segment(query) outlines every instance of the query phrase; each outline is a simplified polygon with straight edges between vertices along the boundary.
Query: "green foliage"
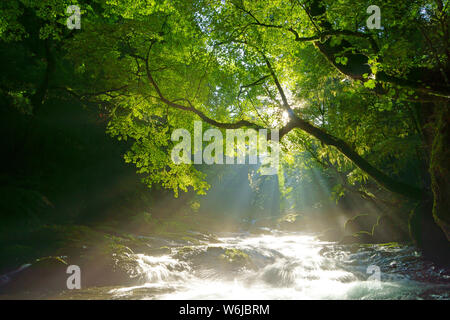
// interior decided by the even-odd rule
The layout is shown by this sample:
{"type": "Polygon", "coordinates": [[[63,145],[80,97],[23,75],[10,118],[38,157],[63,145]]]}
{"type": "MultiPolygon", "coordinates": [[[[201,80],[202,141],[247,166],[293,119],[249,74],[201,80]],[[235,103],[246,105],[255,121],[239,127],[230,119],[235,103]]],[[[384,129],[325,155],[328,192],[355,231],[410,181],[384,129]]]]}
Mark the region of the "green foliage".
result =
{"type": "MultiPolygon", "coordinates": [[[[56,57],[56,66],[47,89],[54,95],[61,89],[84,101],[89,100],[99,104],[109,120],[107,133],[130,146],[124,156],[125,162],[134,164],[144,183],[173,190],[175,195],[190,188],[203,195],[208,188],[205,173],[193,165],[175,165],[170,158],[171,142],[170,137],[174,129],[184,128],[193,133],[193,121],[199,119],[196,113],[222,123],[234,123],[240,120],[249,121],[260,127],[281,128],[286,122],[286,116],[272,71],[286,93],[288,102],[296,115],[347,143],[353,150],[375,167],[395,178],[414,185],[420,180],[417,174],[404,174],[415,170],[419,167],[416,152],[422,142],[413,111],[416,106],[410,101],[420,93],[413,87],[383,80],[389,77],[404,79],[419,68],[433,70],[446,62],[439,44],[434,55],[426,43],[444,44],[446,40],[439,23],[444,14],[435,2],[418,0],[407,3],[390,0],[381,4],[383,30],[367,30],[366,23],[368,1],[323,1],[327,12],[319,18],[311,16],[307,3],[286,0],[266,1],[152,0],[79,2],[82,12],[82,29],[70,32],[65,25],[67,0],[35,1],[7,1],[1,5],[0,36],[3,45],[12,44],[7,56],[16,55],[20,61],[29,59],[35,63],[24,67],[25,78],[8,69],[1,90],[22,113],[31,114],[36,107],[34,100],[42,87],[41,80],[49,69],[52,55],[56,57]],[[342,75],[337,68],[358,72],[364,70],[360,77],[352,80],[342,75]],[[319,35],[319,26],[325,19],[336,33],[319,35]],[[329,60],[317,48],[319,43],[334,51],[329,60]],[[355,64],[354,55],[364,56],[362,65],[355,64]],[[185,107],[174,108],[168,101],[185,107]]],[[[313,176],[312,170],[318,170],[335,186],[333,192],[336,197],[344,196],[350,186],[361,189],[368,185],[370,175],[355,166],[346,155],[301,131],[293,130],[283,139],[283,171],[292,172],[301,167],[306,176],[313,176]]],[[[295,190],[292,184],[280,179],[285,197],[295,190]]]]}

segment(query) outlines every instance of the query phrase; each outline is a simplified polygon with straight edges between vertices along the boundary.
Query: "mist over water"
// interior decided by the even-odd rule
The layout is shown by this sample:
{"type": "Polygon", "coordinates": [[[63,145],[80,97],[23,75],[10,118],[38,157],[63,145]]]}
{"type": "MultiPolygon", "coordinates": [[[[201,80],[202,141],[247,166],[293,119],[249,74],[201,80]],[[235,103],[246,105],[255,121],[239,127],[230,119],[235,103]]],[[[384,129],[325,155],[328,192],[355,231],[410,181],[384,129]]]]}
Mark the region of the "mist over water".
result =
{"type": "Polygon", "coordinates": [[[134,256],[139,266],[135,273],[137,285],[128,287],[94,288],[64,294],[65,298],[154,299],[448,299],[450,291],[450,277],[445,270],[423,260],[413,247],[406,246],[394,248],[385,246],[373,245],[358,248],[319,241],[314,236],[296,233],[275,232],[271,235],[228,234],[219,239],[223,243],[194,246],[187,255],[180,254],[181,247],[173,248],[172,254],[156,257],[139,254],[134,256]],[[248,256],[248,262],[243,268],[226,268],[217,260],[216,250],[237,249],[248,256]],[[380,282],[374,275],[369,266],[374,266],[380,270],[380,282]]]}

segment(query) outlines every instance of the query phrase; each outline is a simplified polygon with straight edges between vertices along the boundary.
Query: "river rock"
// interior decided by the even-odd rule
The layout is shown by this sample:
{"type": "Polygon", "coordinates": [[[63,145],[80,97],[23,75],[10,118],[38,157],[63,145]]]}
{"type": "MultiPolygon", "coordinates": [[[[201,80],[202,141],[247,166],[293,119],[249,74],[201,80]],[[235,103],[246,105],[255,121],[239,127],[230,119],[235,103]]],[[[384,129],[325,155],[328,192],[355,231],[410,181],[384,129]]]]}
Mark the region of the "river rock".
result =
{"type": "Polygon", "coordinates": [[[332,229],[328,229],[323,232],[318,236],[319,240],[324,241],[329,241],[331,242],[338,241],[342,238],[342,234],[341,230],[334,228],[330,228],[332,229]]]}
{"type": "Polygon", "coordinates": [[[67,271],[68,263],[59,257],[46,257],[37,260],[30,265],[15,273],[11,273],[12,275],[5,285],[0,288],[0,292],[5,293],[30,292],[41,291],[39,292],[59,291],[67,288],[66,282],[68,277],[67,271]]]}
{"type": "Polygon", "coordinates": [[[386,215],[382,215],[384,216],[380,216],[377,222],[373,227],[372,235],[373,235],[374,242],[378,243],[395,242],[407,240],[409,239],[408,232],[406,225],[404,225],[397,223],[390,217],[386,215]]]}
{"type": "Polygon", "coordinates": [[[166,255],[171,254],[171,249],[168,247],[162,247],[158,248],[153,248],[149,249],[147,253],[150,255],[157,256],[166,255]]]}
{"type": "Polygon", "coordinates": [[[347,235],[351,235],[361,231],[365,231],[371,233],[372,231],[373,226],[377,223],[378,218],[379,217],[375,215],[363,214],[359,214],[347,220],[344,226],[344,233],[347,235]]]}
{"type": "Polygon", "coordinates": [[[139,267],[138,263],[134,256],[134,252],[129,248],[125,246],[117,244],[109,244],[97,247],[93,250],[86,252],[83,256],[75,257],[70,262],[80,266],[82,275],[81,279],[82,287],[127,284],[133,283],[139,267]]]}
{"type": "Polygon", "coordinates": [[[361,232],[354,233],[353,235],[346,235],[341,239],[340,244],[368,244],[373,243],[373,238],[371,234],[367,232],[363,231],[359,231],[361,232]]]}

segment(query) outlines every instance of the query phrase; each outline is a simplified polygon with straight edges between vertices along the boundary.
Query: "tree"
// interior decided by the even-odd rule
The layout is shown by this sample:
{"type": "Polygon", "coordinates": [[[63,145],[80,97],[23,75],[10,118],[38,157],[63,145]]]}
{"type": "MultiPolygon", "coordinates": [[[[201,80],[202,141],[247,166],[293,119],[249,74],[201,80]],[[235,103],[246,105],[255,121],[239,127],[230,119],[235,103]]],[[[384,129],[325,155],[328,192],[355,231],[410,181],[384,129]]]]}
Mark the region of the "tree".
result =
{"type": "Polygon", "coordinates": [[[449,154],[447,150],[450,88],[448,81],[449,61],[449,36],[448,1],[385,1],[381,5],[382,29],[369,30],[366,25],[368,1],[295,0],[259,1],[228,0],[219,2],[206,0],[188,1],[95,1],[97,9],[83,16],[83,28],[64,46],[68,60],[74,63],[77,76],[87,81],[76,87],[66,85],[65,89],[80,97],[98,96],[107,105],[111,118],[109,132],[121,139],[131,138],[135,142],[125,160],[135,163],[148,184],[157,183],[177,191],[192,186],[200,192],[207,188],[201,173],[190,165],[176,166],[170,160],[170,133],[175,128],[192,129],[193,120],[199,118],[209,125],[223,129],[240,128],[280,128],[280,137],[286,140],[300,130],[320,141],[318,145],[332,162],[339,166],[348,166],[350,161],[357,169],[361,177],[368,176],[387,190],[421,203],[421,221],[431,227],[419,233],[431,237],[435,235],[433,219],[450,240],[450,213],[448,200],[449,154]],[[402,157],[425,163],[428,169],[421,182],[415,178],[407,182],[395,169],[406,165],[402,157]],[[379,142],[387,135],[397,137],[380,152],[379,142]],[[340,120],[347,123],[358,122],[359,132],[339,124],[340,120]],[[314,100],[324,88],[327,103],[320,104],[314,100]],[[412,148],[403,148],[400,155],[395,153],[402,143],[412,148]],[[383,128],[400,124],[397,131],[383,128]],[[420,144],[417,156],[410,151],[420,144]],[[318,105],[322,111],[314,113],[318,105]]]}

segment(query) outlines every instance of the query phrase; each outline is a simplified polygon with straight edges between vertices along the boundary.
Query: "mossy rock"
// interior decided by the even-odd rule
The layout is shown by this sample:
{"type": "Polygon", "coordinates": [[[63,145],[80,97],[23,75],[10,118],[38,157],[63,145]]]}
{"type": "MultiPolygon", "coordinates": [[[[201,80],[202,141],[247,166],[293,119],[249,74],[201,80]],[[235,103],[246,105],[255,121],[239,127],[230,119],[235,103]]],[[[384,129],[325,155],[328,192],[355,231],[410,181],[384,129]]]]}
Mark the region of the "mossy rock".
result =
{"type": "Polygon", "coordinates": [[[184,247],[180,249],[175,256],[180,259],[188,260],[196,266],[201,267],[211,267],[217,269],[222,269],[225,271],[236,271],[244,267],[249,268],[254,268],[254,265],[248,255],[241,250],[233,248],[226,248],[218,246],[210,246],[205,249],[204,247],[184,247]]]}
{"type": "Polygon", "coordinates": [[[399,248],[402,246],[397,242],[390,242],[386,243],[381,243],[377,245],[382,247],[396,249],[394,248],[399,248]]]}
{"type": "Polygon", "coordinates": [[[42,292],[53,292],[67,289],[67,280],[68,276],[66,272],[68,265],[66,261],[59,257],[45,257],[35,261],[35,262],[18,272],[11,275],[10,281],[3,286],[0,291],[3,293],[23,293],[39,291],[42,292]]]}
{"type": "MultiPolygon", "coordinates": [[[[111,285],[127,283],[134,276],[138,266],[136,260],[131,256],[135,253],[127,245],[136,247],[145,245],[144,241],[133,236],[124,234],[117,236],[100,232],[86,226],[76,225],[68,226],[62,225],[49,225],[40,228],[25,236],[20,240],[21,244],[9,247],[3,246],[0,255],[9,261],[13,261],[15,254],[21,263],[34,261],[26,255],[43,255],[51,253],[66,257],[69,263],[80,266],[82,273],[82,286],[101,285],[111,285]]],[[[13,266],[16,269],[21,264],[13,266]]]]}
{"type": "Polygon", "coordinates": [[[213,234],[206,232],[198,232],[188,231],[189,236],[198,240],[202,242],[211,243],[220,243],[221,241],[213,234]]]}
{"type": "Polygon", "coordinates": [[[68,254],[68,249],[78,251],[83,249],[92,247],[108,242],[103,233],[94,230],[86,226],[78,225],[45,225],[21,238],[18,242],[20,244],[33,247],[40,255],[44,255],[56,252],[62,255],[68,254]]]}
{"type": "Polygon", "coordinates": [[[168,247],[161,247],[159,248],[151,248],[146,252],[150,255],[157,256],[167,255],[171,254],[172,250],[168,247]]]}
{"type": "Polygon", "coordinates": [[[328,241],[332,242],[339,241],[342,237],[342,231],[338,229],[334,228],[329,228],[331,229],[328,229],[323,232],[318,236],[319,240],[324,241],[328,241]]]}
{"type": "Polygon", "coordinates": [[[377,223],[373,226],[372,233],[373,238],[374,242],[379,243],[396,242],[401,241],[405,241],[409,239],[407,230],[403,229],[403,226],[401,225],[392,218],[386,215],[378,217],[377,223]]]}
{"type": "Polygon", "coordinates": [[[189,235],[190,236],[185,236],[181,237],[181,241],[182,240],[188,243],[189,244],[195,245],[199,245],[201,244],[200,240],[196,238],[189,235]]]}
{"type": "Polygon", "coordinates": [[[373,243],[373,239],[372,235],[368,232],[364,231],[360,231],[360,232],[355,233],[352,235],[346,235],[341,239],[339,243],[342,244],[369,244],[373,243]]]}
{"type": "Polygon", "coordinates": [[[168,232],[162,231],[157,233],[157,237],[168,239],[176,243],[188,245],[199,245],[203,243],[199,240],[199,236],[188,232],[177,233],[175,232],[168,232]]]}
{"type": "Polygon", "coordinates": [[[194,247],[189,246],[185,246],[180,248],[179,248],[175,256],[178,259],[185,260],[190,258],[193,256],[198,254],[199,252],[199,250],[194,248],[194,247]]]}
{"type": "Polygon", "coordinates": [[[366,231],[360,231],[353,235],[356,236],[358,238],[359,242],[359,243],[364,244],[372,244],[373,242],[373,237],[371,233],[366,231]]]}
{"type": "Polygon", "coordinates": [[[219,259],[223,262],[225,267],[228,268],[235,269],[239,269],[245,267],[253,269],[255,267],[254,266],[250,258],[246,253],[241,250],[233,248],[229,248],[231,249],[225,249],[224,253],[223,253],[219,255],[219,259]]]}
{"type": "Polygon", "coordinates": [[[413,210],[411,212],[409,220],[409,226],[411,237],[416,245],[417,245],[427,259],[429,259],[443,266],[450,267],[450,243],[442,230],[435,222],[432,215],[432,201],[421,203],[419,203],[417,207],[413,210]]]}
{"type": "Polygon", "coordinates": [[[339,242],[339,244],[347,245],[348,244],[357,244],[359,243],[359,239],[355,236],[351,235],[347,235],[343,237],[342,238],[339,242]]]}
{"type": "Polygon", "coordinates": [[[221,256],[222,259],[227,259],[228,261],[233,263],[238,262],[244,262],[248,260],[249,258],[248,254],[247,254],[242,251],[238,249],[233,249],[235,248],[231,249],[226,249],[224,253],[221,256]]]}
{"type": "Polygon", "coordinates": [[[134,253],[130,248],[121,244],[113,243],[109,243],[102,246],[98,246],[92,250],[87,251],[79,257],[75,258],[75,264],[79,265],[82,271],[82,286],[116,285],[120,285],[133,283],[133,278],[137,276],[138,263],[134,257],[133,258],[134,253]]]}
{"type": "Polygon", "coordinates": [[[372,232],[372,230],[373,226],[377,223],[378,219],[378,217],[374,215],[364,214],[358,214],[358,215],[352,217],[352,218],[348,219],[344,225],[344,233],[347,235],[351,235],[361,231],[372,232]]]}
{"type": "Polygon", "coordinates": [[[226,251],[225,250],[223,247],[213,246],[209,246],[208,248],[207,246],[206,252],[208,253],[217,255],[222,254],[226,251]]]}

